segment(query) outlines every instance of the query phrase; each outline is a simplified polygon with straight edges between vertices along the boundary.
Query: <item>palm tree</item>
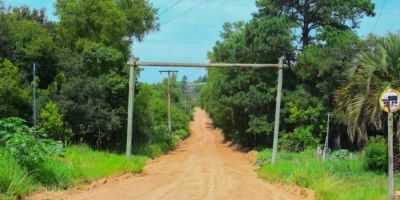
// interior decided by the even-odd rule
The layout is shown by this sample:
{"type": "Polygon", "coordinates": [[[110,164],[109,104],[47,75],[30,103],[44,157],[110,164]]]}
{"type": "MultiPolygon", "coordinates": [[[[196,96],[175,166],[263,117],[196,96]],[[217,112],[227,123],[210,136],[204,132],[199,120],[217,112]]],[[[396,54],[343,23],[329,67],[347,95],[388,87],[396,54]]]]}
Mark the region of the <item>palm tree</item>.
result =
{"type": "Polygon", "coordinates": [[[352,141],[356,140],[360,143],[368,142],[368,130],[373,130],[382,132],[385,127],[383,121],[384,117],[383,113],[380,109],[378,100],[381,93],[387,88],[400,89],[400,34],[391,33],[384,37],[371,36],[367,39],[367,43],[372,44],[373,48],[360,53],[352,61],[346,77],[345,85],[337,90],[335,97],[337,115],[340,116],[342,122],[347,125],[347,131],[349,136],[352,141]]]}

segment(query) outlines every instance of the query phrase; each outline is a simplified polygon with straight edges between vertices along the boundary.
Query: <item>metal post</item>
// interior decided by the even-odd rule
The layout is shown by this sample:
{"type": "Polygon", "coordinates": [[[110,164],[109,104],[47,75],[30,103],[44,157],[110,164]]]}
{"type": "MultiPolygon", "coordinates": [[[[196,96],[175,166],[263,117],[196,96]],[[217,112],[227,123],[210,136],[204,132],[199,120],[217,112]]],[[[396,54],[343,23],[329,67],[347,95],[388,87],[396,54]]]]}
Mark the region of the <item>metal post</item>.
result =
{"type": "Polygon", "coordinates": [[[36,90],[37,85],[36,80],[36,64],[37,63],[33,62],[33,69],[32,78],[33,76],[32,83],[32,90],[33,96],[32,100],[33,110],[33,127],[35,130],[35,128],[37,124],[37,113],[36,90]]]}
{"type": "Polygon", "coordinates": [[[328,145],[329,133],[330,117],[330,113],[328,113],[327,120],[326,136],[325,141],[323,153],[323,160],[324,162],[327,156],[328,150],[328,145]]]}
{"type": "Polygon", "coordinates": [[[283,58],[282,56],[279,60],[278,82],[277,89],[276,105],[275,114],[274,134],[273,143],[272,163],[273,165],[276,161],[277,152],[278,146],[278,135],[279,131],[280,115],[281,96],[282,91],[283,73],[283,58]]]}
{"type": "Polygon", "coordinates": [[[393,162],[393,114],[389,109],[388,116],[388,168],[389,194],[389,200],[394,200],[394,181],[393,162]]]}
{"type": "Polygon", "coordinates": [[[129,92],[128,109],[128,113],[127,132],[127,137],[126,152],[126,156],[127,160],[130,160],[132,152],[132,138],[133,120],[134,100],[135,93],[135,89],[136,75],[135,70],[136,66],[132,66],[131,68],[130,66],[129,83],[129,92]]]}

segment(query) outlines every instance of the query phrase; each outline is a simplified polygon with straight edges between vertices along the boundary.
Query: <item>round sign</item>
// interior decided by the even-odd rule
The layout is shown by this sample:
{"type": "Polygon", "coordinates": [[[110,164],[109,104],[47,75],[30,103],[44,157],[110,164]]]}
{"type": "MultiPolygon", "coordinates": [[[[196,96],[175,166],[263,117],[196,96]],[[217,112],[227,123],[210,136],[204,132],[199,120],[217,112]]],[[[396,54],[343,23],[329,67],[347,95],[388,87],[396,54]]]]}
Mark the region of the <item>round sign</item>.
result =
{"type": "Polygon", "coordinates": [[[397,91],[393,89],[387,89],[380,95],[379,102],[381,109],[386,112],[395,112],[400,109],[400,93],[397,91]]]}

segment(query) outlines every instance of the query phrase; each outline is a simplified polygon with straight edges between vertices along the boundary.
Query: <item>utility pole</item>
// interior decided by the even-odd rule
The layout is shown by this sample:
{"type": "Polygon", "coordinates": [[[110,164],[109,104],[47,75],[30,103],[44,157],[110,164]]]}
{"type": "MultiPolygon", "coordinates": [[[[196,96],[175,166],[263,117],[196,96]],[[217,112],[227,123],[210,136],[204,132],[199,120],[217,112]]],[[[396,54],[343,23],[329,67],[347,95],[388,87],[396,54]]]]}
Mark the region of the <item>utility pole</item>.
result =
{"type": "Polygon", "coordinates": [[[130,160],[132,151],[132,136],[133,120],[134,100],[135,93],[136,75],[135,70],[137,66],[135,65],[134,64],[134,59],[132,56],[130,60],[127,64],[132,66],[130,66],[129,83],[129,90],[128,109],[128,114],[127,131],[127,135],[126,152],[126,156],[127,160],[130,160]]]}
{"type": "Polygon", "coordinates": [[[168,127],[170,134],[172,133],[171,116],[171,103],[170,86],[170,79],[171,73],[178,73],[178,71],[174,70],[161,70],[158,72],[163,73],[167,73],[168,75],[168,82],[167,80],[168,84],[167,88],[168,94],[168,127]]]}
{"type": "Polygon", "coordinates": [[[37,63],[33,62],[32,77],[32,90],[33,96],[32,100],[33,112],[33,128],[35,129],[37,122],[37,113],[36,96],[36,91],[37,87],[36,78],[36,64],[37,63]]]}
{"type": "Polygon", "coordinates": [[[278,80],[277,91],[276,103],[275,116],[274,132],[273,143],[272,163],[273,164],[275,164],[276,160],[277,153],[278,147],[278,138],[279,130],[280,116],[280,112],[281,98],[282,92],[283,72],[283,58],[282,56],[279,60],[278,80]]]}
{"type": "Polygon", "coordinates": [[[323,161],[325,161],[327,157],[328,149],[328,145],[329,133],[330,117],[330,113],[328,112],[327,118],[327,122],[326,135],[324,147],[323,154],[323,161]]]}

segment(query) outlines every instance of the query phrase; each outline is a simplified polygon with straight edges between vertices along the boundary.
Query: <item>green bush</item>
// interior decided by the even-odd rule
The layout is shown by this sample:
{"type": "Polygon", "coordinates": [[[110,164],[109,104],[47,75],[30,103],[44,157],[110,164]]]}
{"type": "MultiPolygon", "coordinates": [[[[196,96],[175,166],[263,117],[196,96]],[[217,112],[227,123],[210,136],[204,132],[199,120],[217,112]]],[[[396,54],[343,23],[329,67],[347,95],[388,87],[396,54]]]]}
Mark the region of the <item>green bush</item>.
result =
{"type": "Polygon", "coordinates": [[[313,148],[317,146],[319,142],[319,139],[312,136],[311,127],[306,127],[300,126],[302,127],[295,128],[293,132],[284,134],[281,139],[280,142],[280,147],[285,150],[297,152],[304,151],[306,148],[311,147],[313,148]]]}
{"type": "Polygon", "coordinates": [[[388,164],[387,151],[387,147],[385,139],[382,137],[378,136],[371,138],[371,139],[368,145],[364,148],[365,154],[365,164],[367,169],[373,171],[385,172],[387,169],[388,164]]]}
{"type": "Polygon", "coordinates": [[[62,141],[66,144],[72,136],[72,132],[70,129],[66,129],[63,121],[63,117],[64,116],[59,113],[57,104],[50,102],[43,108],[40,114],[40,122],[38,126],[38,130],[44,133],[46,133],[49,138],[62,141]]]}
{"type": "Polygon", "coordinates": [[[334,152],[330,154],[330,158],[333,159],[348,159],[350,154],[350,152],[348,150],[344,149],[339,149],[341,150],[334,151],[334,152]]]}
{"type": "Polygon", "coordinates": [[[179,136],[179,138],[184,139],[188,137],[189,135],[189,134],[186,130],[182,129],[178,129],[180,130],[175,131],[175,134],[179,136]]]}
{"type": "Polygon", "coordinates": [[[0,144],[3,144],[13,157],[15,159],[23,166],[32,169],[51,155],[62,149],[56,142],[43,138],[43,135],[41,135],[37,132],[33,131],[26,125],[26,121],[22,119],[13,117],[14,118],[5,118],[0,120],[0,144]]]}

